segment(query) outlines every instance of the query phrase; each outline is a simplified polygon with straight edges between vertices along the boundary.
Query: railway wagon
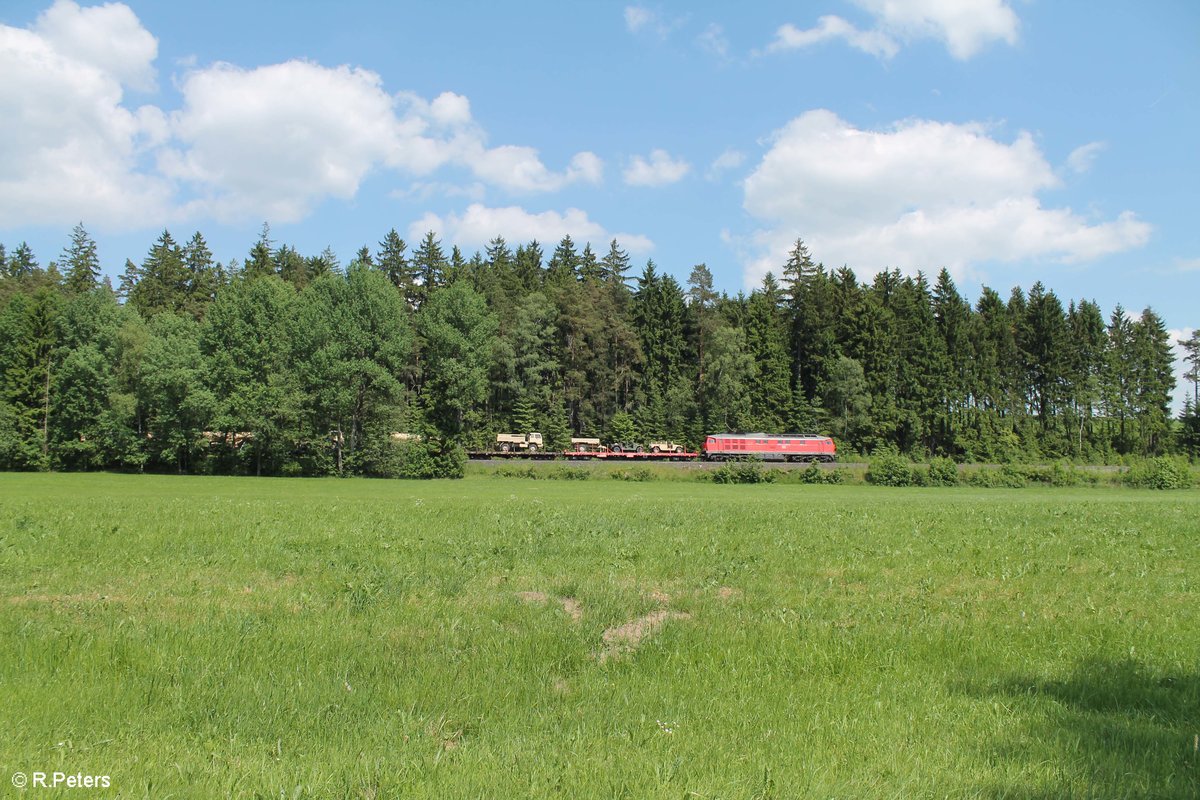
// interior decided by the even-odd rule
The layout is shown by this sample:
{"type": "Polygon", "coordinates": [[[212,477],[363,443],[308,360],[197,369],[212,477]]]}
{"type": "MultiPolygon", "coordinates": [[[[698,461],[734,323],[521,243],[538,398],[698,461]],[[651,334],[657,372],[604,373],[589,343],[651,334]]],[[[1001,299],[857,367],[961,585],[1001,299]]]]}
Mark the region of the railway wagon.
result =
{"type": "Polygon", "coordinates": [[[722,433],[707,436],[703,450],[705,460],[718,461],[752,458],[767,461],[792,461],[797,462],[812,461],[831,462],[835,460],[836,446],[831,438],[815,434],[722,433]]]}

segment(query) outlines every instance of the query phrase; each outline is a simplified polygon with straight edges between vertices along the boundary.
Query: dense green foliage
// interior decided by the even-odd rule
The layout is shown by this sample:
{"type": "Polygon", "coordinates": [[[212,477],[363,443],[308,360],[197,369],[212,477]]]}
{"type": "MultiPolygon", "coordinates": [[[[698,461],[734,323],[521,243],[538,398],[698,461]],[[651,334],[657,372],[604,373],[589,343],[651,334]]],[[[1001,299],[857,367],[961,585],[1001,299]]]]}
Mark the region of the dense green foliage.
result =
{"type": "Polygon", "coordinates": [[[1050,460],[1112,461],[1121,457],[1200,452],[1196,363],[1199,342],[1184,342],[1194,390],[1180,421],[1171,420],[1172,353],[1164,323],[1150,308],[1133,318],[1118,306],[1107,318],[1092,301],[1064,302],[1040,283],[1007,299],[986,287],[972,307],[943,269],[934,283],[888,270],[863,285],[849,268],[827,271],[798,241],[785,265],[748,296],[719,294],[704,263],[691,268],[686,287],[648,262],[638,278],[616,240],[602,257],[565,237],[546,260],[537,241],[513,249],[500,237],[468,260],[455,248],[448,257],[432,232],[412,251],[393,229],[343,269],[331,251],[309,257],[271,241],[266,225],[243,263],[217,264],[199,232],[181,245],[165,230],[138,265],[128,260],[116,291],[101,281],[96,246],[80,224],[59,260],[43,269],[25,244],[0,257],[0,468],[25,470],[110,468],[289,475],[461,475],[464,448],[486,449],[499,431],[542,431],[550,448],[565,448],[571,435],[600,436],[612,441],[671,439],[697,449],[706,434],[725,430],[822,432],[834,436],[842,453],[892,449],[904,456],[995,462],[1050,460]]]}
{"type": "Polygon", "coordinates": [[[1200,794],[1200,766],[1193,746],[1200,712],[1197,492],[935,489],[470,478],[464,483],[93,475],[0,475],[0,778],[16,772],[40,769],[111,775],[111,795],[125,798],[840,797],[1194,798],[1200,794]]]}

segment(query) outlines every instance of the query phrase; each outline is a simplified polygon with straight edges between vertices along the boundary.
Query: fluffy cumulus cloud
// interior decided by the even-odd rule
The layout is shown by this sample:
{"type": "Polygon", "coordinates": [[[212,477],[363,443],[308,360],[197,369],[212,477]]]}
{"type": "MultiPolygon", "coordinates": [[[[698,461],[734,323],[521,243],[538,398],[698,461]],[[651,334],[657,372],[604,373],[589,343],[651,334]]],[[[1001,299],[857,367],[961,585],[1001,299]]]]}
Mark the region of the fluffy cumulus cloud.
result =
{"type": "Polygon", "coordinates": [[[1010,45],[1016,44],[1019,27],[1019,19],[1006,0],[855,0],[857,4],[875,16],[878,25],[885,32],[906,41],[932,37],[943,42],[953,57],[964,60],[972,57],[992,41],[1002,41],[1010,45]]]}
{"type": "Polygon", "coordinates": [[[124,102],[125,89],[153,87],[157,42],[126,6],[112,5],[83,9],[69,0],[58,0],[29,30],[0,25],[0,139],[0,225],[47,224],[77,221],[82,218],[116,227],[162,221],[170,200],[170,184],[142,167],[147,152],[168,134],[164,115],[154,107],[129,108],[124,102]]]}
{"type": "Polygon", "coordinates": [[[686,160],[673,158],[666,150],[654,149],[647,158],[637,156],[633,157],[623,172],[624,183],[631,186],[645,186],[654,187],[668,185],[682,180],[691,170],[691,166],[686,160]]]}
{"type": "Polygon", "coordinates": [[[901,44],[923,39],[932,39],[942,42],[955,59],[968,60],[993,41],[1002,41],[1011,45],[1017,42],[1019,19],[1006,0],[855,0],[856,4],[872,16],[875,27],[863,30],[839,16],[829,15],[821,17],[815,27],[803,29],[787,23],[777,30],[775,38],[767,48],[768,52],[809,47],[827,41],[840,40],[852,47],[880,58],[891,58],[899,51],[901,44]]]}
{"type": "Polygon", "coordinates": [[[420,172],[435,167],[445,157],[431,141],[417,153],[401,149],[406,130],[394,115],[393,102],[374,73],[343,67],[332,69],[305,62],[294,61],[247,71],[224,63],[187,74],[180,87],[185,106],[171,118],[178,146],[164,152],[161,161],[164,173],[199,188],[203,197],[196,204],[205,214],[228,219],[256,215],[283,222],[299,219],[318,201],[328,196],[350,198],[366,174],[378,163],[392,162],[420,172]]]}
{"type": "Polygon", "coordinates": [[[1061,183],[1029,134],[1021,133],[1011,143],[993,139],[984,126],[910,119],[885,130],[859,130],[829,111],[816,109],[797,118],[775,134],[768,151],[744,184],[744,206],[764,226],[755,234],[745,280],[754,285],[768,269],[777,271],[794,239],[803,238],[816,257],[831,266],[847,264],[867,274],[886,267],[933,270],[945,266],[960,274],[982,262],[1033,259],[1082,261],[1142,245],[1149,237],[1150,227],[1128,211],[1109,221],[1092,220],[1066,208],[1045,208],[1037,195],[1061,183]]]}
{"type": "Polygon", "coordinates": [[[653,249],[653,242],[643,235],[610,232],[579,209],[569,208],[564,212],[551,211],[532,213],[519,206],[490,207],[474,202],[463,213],[443,216],[428,213],[409,227],[409,239],[417,242],[429,231],[434,231],[446,242],[470,250],[481,249],[498,234],[511,242],[540,241],[547,250],[568,234],[581,248],[584,243],[591,242],[594,249],[599,250],[615,237],[623,248],[634,254],[644,254],[653,249]]]}
{"type": "Polygon", "coordinates": [[[155,90],[157,41],[127,6],[116,2],[84,9],[71,0],[58,0],[27,29],[0,25],[0,154],[0,225],[87,223],[112,228],[153,226],[185,218],[300,220],[325,199],[354,197],[365,177],[384,170],[420,180],[443,168],[468,174],[475,184],[514,193],[553,192],[573,183],[600,183],[604,165],[593,152],[579,152],[562,171],[546,167],[535,148],[506,144],[492,146],[464,96],[447,92],[431,100],[407,93],[388,93],[376,72],[347,66],[331,67],[299,60],[247,69],[223,63],[190,68],[178,81],[182,105],[170,113],[152,105],[130,107],[126,92],[155,90]]]}
{"type": "Polygon", "coordinates": [[[132,88],[147,91],[154,90],[156,82],[153,64],[157,54],[157,40],[141,23],[129,7],[118,3],[82,8],[70,0],[59,0],[39,17],[32,30],[59,53],[66,53],[79,62],[90,65],[132,88]]]}
{"type": "Polygon", "coordinates": [[[768,52],[805,48],[824,42],[835,40],[842,40],[851,47],[881,58],[891,58],[899,51],[899,45],[893,38],[877,30],[862,31],[849,22],[835,15],[820,16],[816,26],[809,29],[800,29],[790,23],[785,24],[778,29],[775,38],[767,48],[768,52]]]}
{"type": "Polygon", "coordinates": [[[515,192],[548,192],[576,182],[599,182],[603,164],[590,151],[577,154],[563,173],[547,169],[534,148],[512,145],[488,146],[485,132],[473,119],[467,97],[447,92],[430,101],[412,94],[389,95],[376,72],[344,66],[333,68],[300,60],[247,70],[222,63],[188,73],[181,86],[186,106],[172,117],[172,126],[180,146],[165,153],[162,162],[166,174],[205,187],[207,196],[199,202],[207,213],[234,218],[254,214],[281,221],[299,220],[325,197],[351,198],[367,175],[382,166],[422,178],[445,166],[465,168],[484,184],[515,192]]]}

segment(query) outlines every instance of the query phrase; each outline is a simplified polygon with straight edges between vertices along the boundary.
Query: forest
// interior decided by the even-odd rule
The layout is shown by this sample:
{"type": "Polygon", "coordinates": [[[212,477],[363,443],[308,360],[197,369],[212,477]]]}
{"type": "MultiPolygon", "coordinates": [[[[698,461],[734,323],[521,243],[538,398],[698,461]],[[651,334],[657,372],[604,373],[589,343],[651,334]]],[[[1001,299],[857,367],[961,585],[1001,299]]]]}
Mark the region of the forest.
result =
{"type": "Polygon", "coordinates": [[[1002,294],[985,286],[971,303],[943,268],[934,281],[888,269],[864,284],[851,268],[826,269],[799,240],[779,269],[748,295],[718,293],[707,265],[693,266],[684,284],[649,260],[638,272],[615,239],[602,254],[565,236],[547,256],[537,241],[512,247],[499,236],[468,258],[456,246],[447,253],[433,231],[412,249],[394,229],[343,266],[331,250],[308,256],[272,240],[268,225],[243,259],[219,264],[199,231],[182,244],[164,230],[138,264],[128,258],[115,286],[102,274],[96,243],[80,223],[57,259],[42,266],[27,244],[0,249],[0,470],[131,470],[272,475],[452,476],[461,474],[465,449],[486,448],[498,432],[542,431],[550,447],[564,447],[573,434],[623,440],[668,438],[697,447],[707,433],[726,431],[817,432],[834,436],[843,458],[892,448],[915,457],[946,456],[969,463],[1068,459],[1096,463],[1168,453],[1200,454],[1200,417],[1197,413],[1200,334],[1183,342],[1190,386],[1183,413],[1172,418],[1173,342],[1155,311],[1103,310],[1090,299],[1064,301],[1040,282],[1002,294]]]}

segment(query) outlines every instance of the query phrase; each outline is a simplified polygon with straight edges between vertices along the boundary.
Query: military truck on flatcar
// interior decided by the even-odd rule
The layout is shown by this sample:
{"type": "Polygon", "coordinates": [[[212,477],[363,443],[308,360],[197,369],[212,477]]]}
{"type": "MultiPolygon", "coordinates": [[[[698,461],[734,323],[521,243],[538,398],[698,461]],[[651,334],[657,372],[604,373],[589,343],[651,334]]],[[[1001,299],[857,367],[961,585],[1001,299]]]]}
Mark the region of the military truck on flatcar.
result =
{"type": "Polygon", "coordinates": [[[541,433],[534,432],[525,434],[507,433],[498,433],[496,439],[497,449],[502,452],[524,451],[532,453],[543,449],[543,438],[541,433]]]}

